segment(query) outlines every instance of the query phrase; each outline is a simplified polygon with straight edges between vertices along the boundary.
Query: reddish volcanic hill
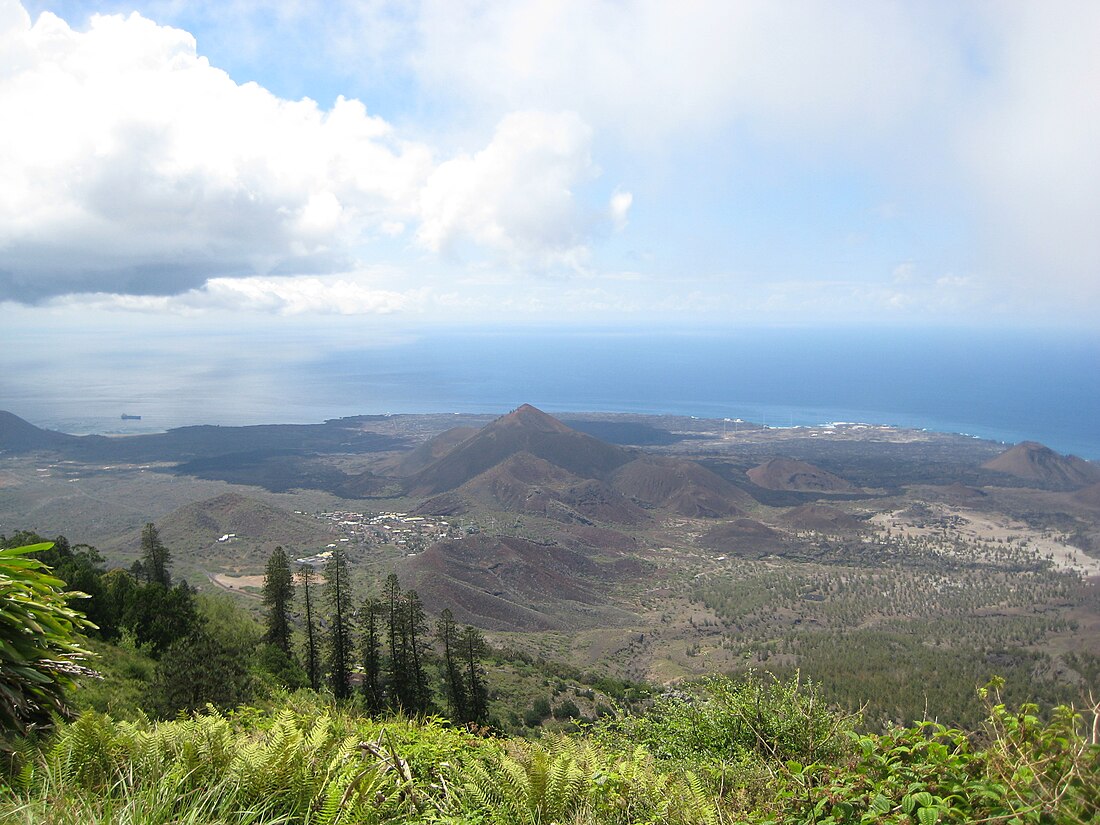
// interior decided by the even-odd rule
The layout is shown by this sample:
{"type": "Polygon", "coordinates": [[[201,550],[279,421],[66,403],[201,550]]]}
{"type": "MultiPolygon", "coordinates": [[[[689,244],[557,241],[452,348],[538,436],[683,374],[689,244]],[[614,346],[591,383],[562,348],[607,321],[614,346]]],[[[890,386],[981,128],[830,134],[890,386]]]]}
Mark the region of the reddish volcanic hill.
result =
{"type": "Polygon", "coordinates": [[[601,481],[587,478],[559,492],[559,501],[567,507],[571,514],[576,514],[579,518],[571,516],[566,520],[589,524],[593,522],[610,522],[618,524],[638,525],[650,520],[650,516],[646,512],[601,481]]]}
{"type": "Polygon", "coordinates": [[[984,463],[983,468],[1052,486],[1073,488],[1085,486],[1100,481],[1100,467],[1074,455],[1064,456],[1037,442],[1026,441],[1016,445],[1000,455],[984,463]]]}
{"type": "Polygon", "coordinates": [[[749,495],[702,466],[692,461],[662,457],[644,457],[631,462],[616,470],[612,478],[612,486],[626,496],[650,506],[664,508],[684,516],[714,518],[744,514],[738,506],[751,506],[754,502],[749,495]]]}
{"type": "Polygon", "coordinates": [[[859,491],[856,487],[846,480],[834,474],[808,463],[786,458],[774,458],[747,471],[747,475],[754,484],[765,489],[798,492],[845,493],[859,491]]]}
{"type": "Polygon", "coordinates": [[[509,457],[462,485],[457,492],[475,497],[500,509],[516,512],[534,512],[543,511],[553,489],[581,481],[578,477],[559,467],[528,452],[520,452],[509,457]]]}
{"type": "Polygon", "coordinates": [[[411,476],[438,460],[453,450],[456,446],[479,432],[478,428],[472,427],[453,427],[427,440],[402,458],[395,468],[396,474],[400,476],[411,476]]]}
{"type": "Polygon", "coordinates": [[[413,495],[431,495],[455,489],[518,453],[528,453],[578,477],[588,479],[601,479],[636,457],[636,452],[608,444],[569,428],[556,419],[529,405],[524,406],[496,420],[460,443],[444,456],[415,475],[408,485],[413,495]]]}
{"type": "Polygon", "coordinates": [[[452,515],[468,509],[471,502],[477,502],[492,509],[540,516],[566,523],[590,525],[596,522],[610,522],[620,524],[639,524],[651,519],[645,511],[602,482],[594,479],[583,479],[549,462],[526,452],[518,452],[452,491],[431,498],[417,510],[423,514],[452,515]]]}
{"type": "Polygon", "coordinates": [[[1100,508],[1100,483],[1096,483],[1079,490],[1073,494],[1073,498],[1078,502],[1091,507],[1100,508]]]}
{"type": "Polygon", "coordinates": [[[810,530],[822,533],[836,535],[850,533],[859,531],[863,525],[858,519],[836,508],[825,505],[813,503],[807,503],[792,509],[784,514],[781,518],[782,522],[797,530],[810,530]]]}
{"type": "Polygon", "coordinates": [[[583,479],[551,463],[526,452],[520,452],[511,456],[452,491],[433,497],[416,509],[419,514],[454,515],[469,511],[471,502],[477,502],[492,509],[540,516],[562,522],[586,525],[601,522],[634,525],[651,519],[645,511],[602,482],[594,479],[583,479]]]}
{"type": "Polygon", "coordinates": [[[470,622],[489,629],[524,630],[547,630],[607,623],[617,612],[606,607],[606,584],[639,572],[636,563],[626,559],[610,564],[597,562],[578,552],[558,546],[537,544],[520,538],[478,535],[456,540],[438,542],[426,551],[405,561],[401,573],[402,582],[409,581],[426,604],[449,607],[460,622],[470,622]]]}
{"type": "Polygon", "coordinates": [[[758,559],[783,552],[787,547],[784,534],[758,521],[747,518],[739,518],[731,522],[717,526],[698,539],[698,545],[741,558],[758,559]]]}

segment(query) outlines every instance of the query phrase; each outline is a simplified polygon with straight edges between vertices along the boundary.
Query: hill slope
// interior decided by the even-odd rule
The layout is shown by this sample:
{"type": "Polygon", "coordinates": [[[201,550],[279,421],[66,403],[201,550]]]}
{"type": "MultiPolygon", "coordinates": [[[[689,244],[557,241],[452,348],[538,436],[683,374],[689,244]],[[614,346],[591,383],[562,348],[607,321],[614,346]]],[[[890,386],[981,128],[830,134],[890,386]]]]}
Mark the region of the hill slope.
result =
{"type": "Polygon", "coordinates": [[[640,573],[640,564],[627,558],[613,563],[600,562],[574,550],[558,546],[538,544],[518,537],[476,536],[439,542],[424,552],[405,560],[401,566],[401,581],[409,581],[426,604],[449,607],[460,622],[469,622],[490,630],[543,630],[598,625],[622,616],[607,605],[606,588],[622,578],[640,573]]]}
{"type": "Polygon", "coordinates": [[[39,428],[12,413],[0,410],[0,451],[16,453],[44,449],[58,449],[73,445],[81,441],[78,437],[39,428]]]}
{"type": "Polygon", "coordinates": [[[409,453],[403,456],[394,466],[394,473],[399,476],[412,476],[429,466],[453,450],[456,446],[480,431],[474,427],[453,427],[431,438],[419,445],[409,453]]]}
{"type": "Polygon", "coordinates": [[[698,538],[698,545],[740,558],[759,559],[775,554],[781,554],[788,546],[788,541],[783,533],[756,520],[747,518],[740,518],[717,526],[698,538]]]}
{"type": "Polygon", "coordinates": [[[856,492],[859,488],[842,478],[807,462],[786,458],[774,458],[747,471],[747,475],[752,482],[758,486],[766,489],[799,492],[815,492],[838,493],[856,492]]]}
{"type": "Polygon", "coordinates": [[[781,522],[797,530],[811,530],[816,532],[834,535],[856,532],[862,529],[863,525],[858,519],[836,508],[816,503],[807,503],[789,510],[779,518],[781,522]]]}
{"type": "Polygon", "coordinates": [[[744,514],[741,508],[751,506],[755,503],[749,495],[702,466],[692,461],[665,457],[642,457],[621,467],[612,476],[612,486],[624,495],[651,506],[667,509],[684,516],[714,518],[744,514]]]}
{"type": "Polygon", "coordinates": [[[983,468],[1052,486],[1076,488],[1100,481],[1100,468],[1074,455],[1064,456],[1037,442],[1025,441],[1012,447],[1000,455],[984,463],[983,468]]]}
{"type": "Polygon", "coordinates": [[[329,540],[326,527],[311,519],[284,511],[258,500],[234,493],[227,493],[216,497],[189,504],[174,511],[157,522],[162,541],[173,553],[176,564],[192,562],[215,566],[219,569],[233,569],[238,567],[254,570],[263,565],[276,545],[282,545],[290,555],[300,552],[316,552],[329,540]],[[235,532],[236,538],[226,542],[218,542],[219,537],[235,532]]]}
{"type": "Polygon", "coordinates": [[[570,429],[556,419],[529,405],[523,406],[489,424],[476,434],[464,440],[440,459],[413,476],[408,486],[413,495],[433,495],[457,488],[517,453],[525,452],[581,478],[601,479],[636,457],[635,452],[608,444],[570,429]]]}

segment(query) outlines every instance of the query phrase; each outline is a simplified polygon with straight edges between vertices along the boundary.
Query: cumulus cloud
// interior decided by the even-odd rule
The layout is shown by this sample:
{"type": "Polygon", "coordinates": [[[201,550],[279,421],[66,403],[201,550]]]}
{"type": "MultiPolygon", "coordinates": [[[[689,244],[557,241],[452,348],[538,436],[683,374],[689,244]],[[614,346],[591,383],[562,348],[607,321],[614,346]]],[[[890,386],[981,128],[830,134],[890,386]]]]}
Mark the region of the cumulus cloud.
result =
{"type": "MultiPolygon", "coordinates": [[[[221,296],[235,289],[245,305],[282,309],[308,303],[303,292],[290,297],[285,282],[253,277],[331,273],[352,269],[367,244],[402,235],[409,224],[419,225],[416,236],[427,249],[444,252],[465,241],[517,262],[556,263],[583,256],[590,229],[572,191],[597,173],[589,157],[590,130],[576,115],[523,112],[505,117],[483,151],[439,162],[432,146],[401,138],[392,125],[355,100],[340,98],[326,111],[309,99],[288,102],[254,83],[239,84],[198,54],[191,34],[139,16],[93,16],[85,32],[46,12],[33,23],[19,3],[3,2],[0,17],[0,123],[0,299],[35,301],[66,293],[221,296]],[[247,279],[235,288],[227,278],[247,279]]],[[[375,302],[355,294],[350,304],[370,308],[375,302]]]]}
{"type": "MultiPolygon", "coordinates": [[[[934,283],[923,271],[975,273],[985,300],[1001,291],[1008,305],[1078,313],[1100,299],[1100,152],[1100,49],[1100,6],[1091,0],[941,4],[864,0],[827,4],[806,0],[687,0],[498,0],[487,2],[334,0],[322,15],[303,3],[137,0],[161,19],[196,28],[204,47],[243,57],[232,66],[289,90],[346,89],[372,102],[341,99],[331,108],[281,98],[256,84],[239,84],[198,54],[191,34],[139,17],[95,17],[79,32],[48,13],[34,23],[14,0],[0,2],[0,299],[39,300],[70,292],[210,296],[215,279],[325,277],[380,260],[446,262],[433,286],[443,293],[465,276],[491,271],[501,285],[529,291],[536,279],[516,280],[516,270],[596,273],[635,264],[678,288],[686,270],[738,273],[758,281],[832,276],[782,270],[786,249],[774,238],[798,237],[799,262],[822,261],[831,221],[807,217],[809,199],[838,216],[855,204],[878,222],[835,227],[863,241],[850,249],[853,277],[870,279],[882,260],[905,262],[893,274],[896,294],[934,283]],[[613,230],[628,235],[605,255],[596,242],[613,230]],[[599,188],[597,158],[622,189],[599,188]],[[631,233],[647,233],[645,256],[632,242],[631,233]],[[615,260],[618,246],[637,257],[615,260]]],[[[905,303],[916,318],[932,293],[905,303]]]]}
{"type": "Polygon", "coordinates": [[[419,241],[431,250],[454,254],[467,240],[497,251],[507,258],[539,262],[546,266],[574,263],[585,256],[585,242],[592,228],[577,209],[573,189],[597,174],[590,156],[591,129],[574,113],[514,112],[501,120],[489,145],[477,154],[458,156],[441,164],[431,175],[421,194],[419,241]]]}
{"type": "Polygon", "coordinates": [[[0,78],[0,154],[5,157],[0,203],[0,297],[33,297],[71,291],[170,293],[198,286],[211,276],[270,272],[279,268],[308,272],[346,265],[348,244],[407,209],[432,160],[426,147],[398,140],[387,123],[368,114],[360,102],[341,99],[326,113],[310,101],[282,101],[255,84],[238,85],[196,53],[194,39],[184,31],[157,25],[138,15],[93,17],[88,32],[78,32],[47,12],[32,26],[27,15],[9,12],[2,23],[9,60],[0,78]]]}
{"type": "Polygon", "coordinates": [[[1040,4],[1023,0],[961,4],[925,4],[869,0],[825,4],[811,0],[697,0],[675,4],[657,0],[507,0],[471,7],[443,0],[427,0],[421,5],[415,66],[426,88],[440,88],[474,106],[504,110],[520,104],[572,108],[601,133],[616,133],[621,145],[662,160],[667,150],[693,152],[722,147],[717,164],[758,163],[765,152],[792,168],[875,181],[890,197],[890,216],[911,220],[923,210],[939,210],[970,234],[962,254],[1024,304],[1100,299],[1100,245],[1094,240],[1100,220],[1100,102],[1100,5],[1090,0],[1061,0],[1040,4]]]}

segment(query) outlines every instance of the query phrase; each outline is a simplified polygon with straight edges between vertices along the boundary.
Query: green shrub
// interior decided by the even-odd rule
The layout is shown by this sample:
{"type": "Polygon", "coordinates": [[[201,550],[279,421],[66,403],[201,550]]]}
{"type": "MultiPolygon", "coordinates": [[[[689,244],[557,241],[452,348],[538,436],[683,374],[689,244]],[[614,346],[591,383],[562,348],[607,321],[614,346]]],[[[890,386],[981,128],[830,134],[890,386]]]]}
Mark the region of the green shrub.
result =
{"type": "Polygon", "coordinates": [[[180,800],[174,814],[181,820],[235,822],[247,813],[264,822],[282,820],[316,823],[406,822],[453,805],[450,795],[463,760],[476,756],[480,741],[431,719],[421,724],[396,717],[384,723],[350,716],[326,707],[316,699],[304,713],[293,707],[303,700],[294,697],[284,707],[269,714],[248,712],[226,716],[212,709],[193,717],[164,722],[120,722],[92,711],[59,728],[54,740],[25,780],[25,800],[7,810],[0,806],[0,821],[7,821],[23,810],[27,821],[35,821],[46,795],[62,796],[88,823],[113,822],[130,797],[154,802],[170,795],[180,800]],[[206,797],[214,787],[224,799],[224,804],[206,797]],[[188,800],[201,800],[201,812],[188,800]],[[214,809],[218,816],[204,819],[214,809]]]}
{"type": "Polygon", "coordinates": [[[716,802],[693,772],[662,772],[643,746],[622,755],[605,749],[593,741],[560,735],[546,735],[539,742],[526,743],[516,740],[485,754],[483,760],[466,766],[460,799],[462,813],[466,820],[500,825],[536,825],[553,822],[599,823],[606,825],[645,823],[669,823],[673,825],[699,825],[718,822],[716,802]]]}
{"type": "Polygon", "coordinates": [[[81,631],[95,628],[82,614],[67,605],[69,599],[82,597],[81,593],[65,592],[65,583],[51,575],[43,563],[28,556],[50,549],[52,542],[13,548],[0,548],[0,751],[12,735],[25,735],[32,730],[49,726],[52,714],[64,714],[68,710],[64,692],[76,675],[95,675],[80,662],[91,654],[82,646],[81,631]]]}
{"type": "Polygon", "coordinates": [[[553,715],[555,719],[562,720],[574,719],[580,717],[580,711],[575,702],[570,699],[566,699],[553,709],[553,715]]]}
{"type": "Polygon", "coordinates": [[[847,748],[845,733],[853,727],[855,718],[829,706],[820,696],[816,685],[796,678],[783,682],[767,675],[752,675],[736,681],[727,677],[714,677],[704,680],[697,695],[678,694],[661,698],[644,715],[624,716],[602,720],[597,726],[596,735],[619,741],[644,744],[657,756],[667,759],[727,762],[753,760],[783,761],[794,759],[806,762],[838,758],[847,748]]]}
{"type": "MultiPolygon", "coordinates": [[[[1066,706],[1056,707],[1049,722],[1040,722],[1036,705],[1024,705],[1015,713],[999,703],[989,705],[989,716],[982,736],[989,744],[976,750],[966,732],[927,721],[880,736],[850,735],[857,748],[852,758],[839,764],[789,762],[783,771],[772,822],[793,825],[804,822],[861,823],[870,821],[886,823],[986,822],[1082,824],[1100,822],[1100,748],[1095,735],[1100,726],[1100,706],[1092,707],[1088,726],[1082,716],[1066,706]]],[[[983,698],[989,698],[990,690],[984,689],[983,698]]]]}

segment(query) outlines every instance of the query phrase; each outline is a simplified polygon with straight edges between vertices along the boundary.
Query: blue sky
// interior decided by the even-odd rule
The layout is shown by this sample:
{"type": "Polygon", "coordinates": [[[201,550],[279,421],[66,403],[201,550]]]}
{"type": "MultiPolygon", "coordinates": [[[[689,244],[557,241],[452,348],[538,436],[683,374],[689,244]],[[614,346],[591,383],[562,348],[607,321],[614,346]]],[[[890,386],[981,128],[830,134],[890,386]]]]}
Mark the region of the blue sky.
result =
{"type": "Polygon", "coordinates": [[[252,2],[245,0],[0,3],[0,296],[10,329],[50,326],[142,330],[269,327],[274,324],[356,330],[422,325],[507,323],[743,326],[751,324],[1093,327],[1100,298],[1100,3],[774,2],[770,0],[483,2],[252,2]]]}

